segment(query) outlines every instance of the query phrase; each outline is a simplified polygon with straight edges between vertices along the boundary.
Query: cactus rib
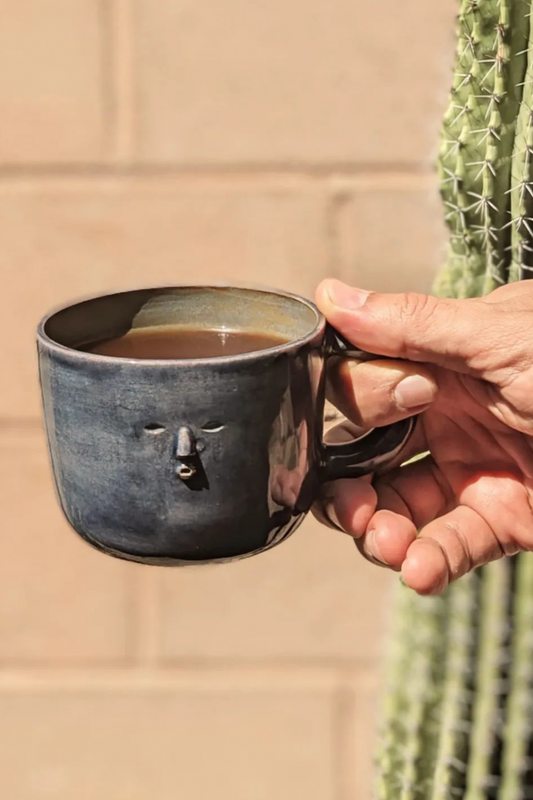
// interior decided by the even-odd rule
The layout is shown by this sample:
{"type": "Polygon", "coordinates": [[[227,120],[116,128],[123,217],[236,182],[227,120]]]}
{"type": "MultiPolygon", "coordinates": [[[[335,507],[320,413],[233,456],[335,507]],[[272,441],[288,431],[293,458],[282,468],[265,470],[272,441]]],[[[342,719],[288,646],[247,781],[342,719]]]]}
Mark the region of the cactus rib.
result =
{"type": "Polygon", "coordinates": [[[478,602],[479,579],[477,575],[469,575],[457,584],[450,593],[449,606],[450,617],[448,635],[449,646],[447,652],[444,682],[444,693],[439,726],[439,741],[434,779],[432,783],[431,800],[450,800],[463,797],[466,780],[468,747],[472,702],[473,698],[472,683],[477,642],[476,635],[475,618],[478,602]]]}
{"type": "Polygon", "coordinates": [[[531,797],[533,793],[525,794],[526,789],[533,790],[533,778],[528,756],[528,749],[533,731],[533,554],[523,554],[518,559],[513,615],[513,626],[510,677],[503,737],[502,778],[497,800],[524,800],[527,796],[531,797]]]}
{"type": "Polygon", "coordinates": [[[398,613],[399,624],[395,652],[390,662],[389,689],[385,698],[380,747],[376,762],[377,770],[374,795],[376,800],[415,800],[423,786],[429,787],[438,731],[438,710],[441,700],[442,672],[445,661],[446,643],[447,597],[431,598],[424,601],[401,586],[398,613]]]}
{"type": "Polygon", "coordinates": [[[463,800],[487,800],[498,783],[498,775],[492,775],[502,721],[502,697],[505,687],[503,680],[508,658],[509,618],[509,600],[511,588],[511,563],[505,559],[489,565],[481,571],[481,593],[478,619],[479,629],[479,640],[476,673],[474,679],[475,697],[472,720],[472,727],[469,746],[469,761],[467,775],[467,790],[463,800]]]}

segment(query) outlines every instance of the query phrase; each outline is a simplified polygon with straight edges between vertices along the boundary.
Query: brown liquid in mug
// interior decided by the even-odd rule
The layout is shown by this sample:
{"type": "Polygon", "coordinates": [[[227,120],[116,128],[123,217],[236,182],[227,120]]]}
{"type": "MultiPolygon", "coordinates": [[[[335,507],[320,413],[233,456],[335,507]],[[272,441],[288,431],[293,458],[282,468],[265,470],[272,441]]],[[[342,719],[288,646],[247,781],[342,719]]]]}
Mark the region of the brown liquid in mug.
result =
{"type": "Polygon", "coordinates": [[[142,359],[195,359],[235,355],[263,350],[287,343],[289,340],[278,335],[268,334],[260,332],[221,330],[175,327],[169,327],[154,329],[140,329],[132,330],[120,337],[105,340],[80,348],[84,351],[107,356],[142,359]]]}

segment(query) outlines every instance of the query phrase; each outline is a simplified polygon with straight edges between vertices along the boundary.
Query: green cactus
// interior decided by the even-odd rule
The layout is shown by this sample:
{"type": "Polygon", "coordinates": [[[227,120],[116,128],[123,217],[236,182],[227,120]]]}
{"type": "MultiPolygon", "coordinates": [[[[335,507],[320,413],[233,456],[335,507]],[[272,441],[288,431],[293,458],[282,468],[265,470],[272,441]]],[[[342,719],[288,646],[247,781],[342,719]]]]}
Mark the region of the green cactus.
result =
{"type": "Polygon", "coordinates": [[[524,791],[523,777],[528,764],[526,751],[533,724],[531,717],[533,710],[533,554],[494,563],[459,581],[440,598],[420,598],[401,586],[397,603],[397,618],[382,718],[380,742],[376,760],[375,800],[491,800],[526,800],[527,795],[513,793],[517,785],[524,791]],[[515,562],[518,566],[518,579],[514,587],[513,576],[515,562]]]}
{"type": "MultiPolygon", "coordinates": [[[[525,800],[533,797],[533,554],[522,554],[487,566],[451,586],[441,598],[420,598],[400,586],[394,639],[376,767],[375,798],[381,800],[525,800]]],[[[439,175],[450,239],[448,264],[436,283],[437,294],[459,297],[478,296],[511,281],[533,277],[533,0],[461,0],[458,27],[458,50],[450,103],[444,119],[439,166],[439,175]]]]}

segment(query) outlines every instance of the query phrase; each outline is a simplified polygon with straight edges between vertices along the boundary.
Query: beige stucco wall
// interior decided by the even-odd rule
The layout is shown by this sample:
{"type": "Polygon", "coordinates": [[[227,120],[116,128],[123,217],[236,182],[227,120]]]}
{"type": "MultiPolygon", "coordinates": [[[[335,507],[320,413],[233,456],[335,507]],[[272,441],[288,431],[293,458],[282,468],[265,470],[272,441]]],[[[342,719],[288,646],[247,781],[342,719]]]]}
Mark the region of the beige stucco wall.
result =
{"type": "Polygon", "coordinates": [[[266,556],[233,566],[191,571],[162,571],[119,563],[92,551],[76,539],[62,519],[52,489],[40,421],[33,338],[34,324],[49,307],[80,295],[146,283],[247,279],[310,294],[321,277],[332,275],[376,289],[427,289],[442,257],[443,232],[432,162],[453,52],[454,0],[49,0],[2,0],[0,7],[0,270],[4,292],[0,315],[2,386],[0,393],[0,797],[12,800],[364,800],[370,797],[370,758],[384,626],[390,604],[391,576],[360,561],[352,542],[308,522],[290,542],[266,556]]]}

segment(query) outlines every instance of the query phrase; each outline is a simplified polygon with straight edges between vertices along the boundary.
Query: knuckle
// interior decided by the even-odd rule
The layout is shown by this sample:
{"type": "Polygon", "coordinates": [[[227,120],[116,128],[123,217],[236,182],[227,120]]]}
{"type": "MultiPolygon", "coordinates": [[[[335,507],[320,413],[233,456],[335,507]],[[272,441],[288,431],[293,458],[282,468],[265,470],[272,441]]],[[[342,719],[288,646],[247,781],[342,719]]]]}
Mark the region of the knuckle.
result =
{"type": "Polygon", "coordinates": [[[449,534],[451,539],[449,547],[444,549],[451,575],[454,579],[462,576],[472,570],[474,566],[468,536],[463,529],[460,523],[450,520],[445,523],[445,529],[449,534]]]}
{"type": "Polygon", "coordinates": [[[400,310],[401,317],[406,321],[410,323],[415,323],[422,318],[426,319],[432,312],[436,303],[436,298],[429,295],[420,294],[415,292],[406,292],[401,295],[400,310]]]}
{"type": "Polygon", "coordinates": [[[496,308],[491,314],[491,326],[484,339],[478,345],[474,362],[476,367],[480,373],[490,375],[496,383],[503,387],[513,382],[533,366],[533,360],[529,343],[531,338],[528,334],[533,328],[533,321],[531,313],[516,312],[512,314],[506,313],[504,309],[496,308]]]}
{"type": "Polygon", "coordinates": [[[420,341],[421,334],[428,328],[429,324],[434,325],[436,315],[442,302],[435,297],[414,292],[406,292],[401,295],[397,310],[401,327],[406,333],[404,344],[405,351],[402,355],[406,357],[413,352],[412,341],[420,341]]]}

